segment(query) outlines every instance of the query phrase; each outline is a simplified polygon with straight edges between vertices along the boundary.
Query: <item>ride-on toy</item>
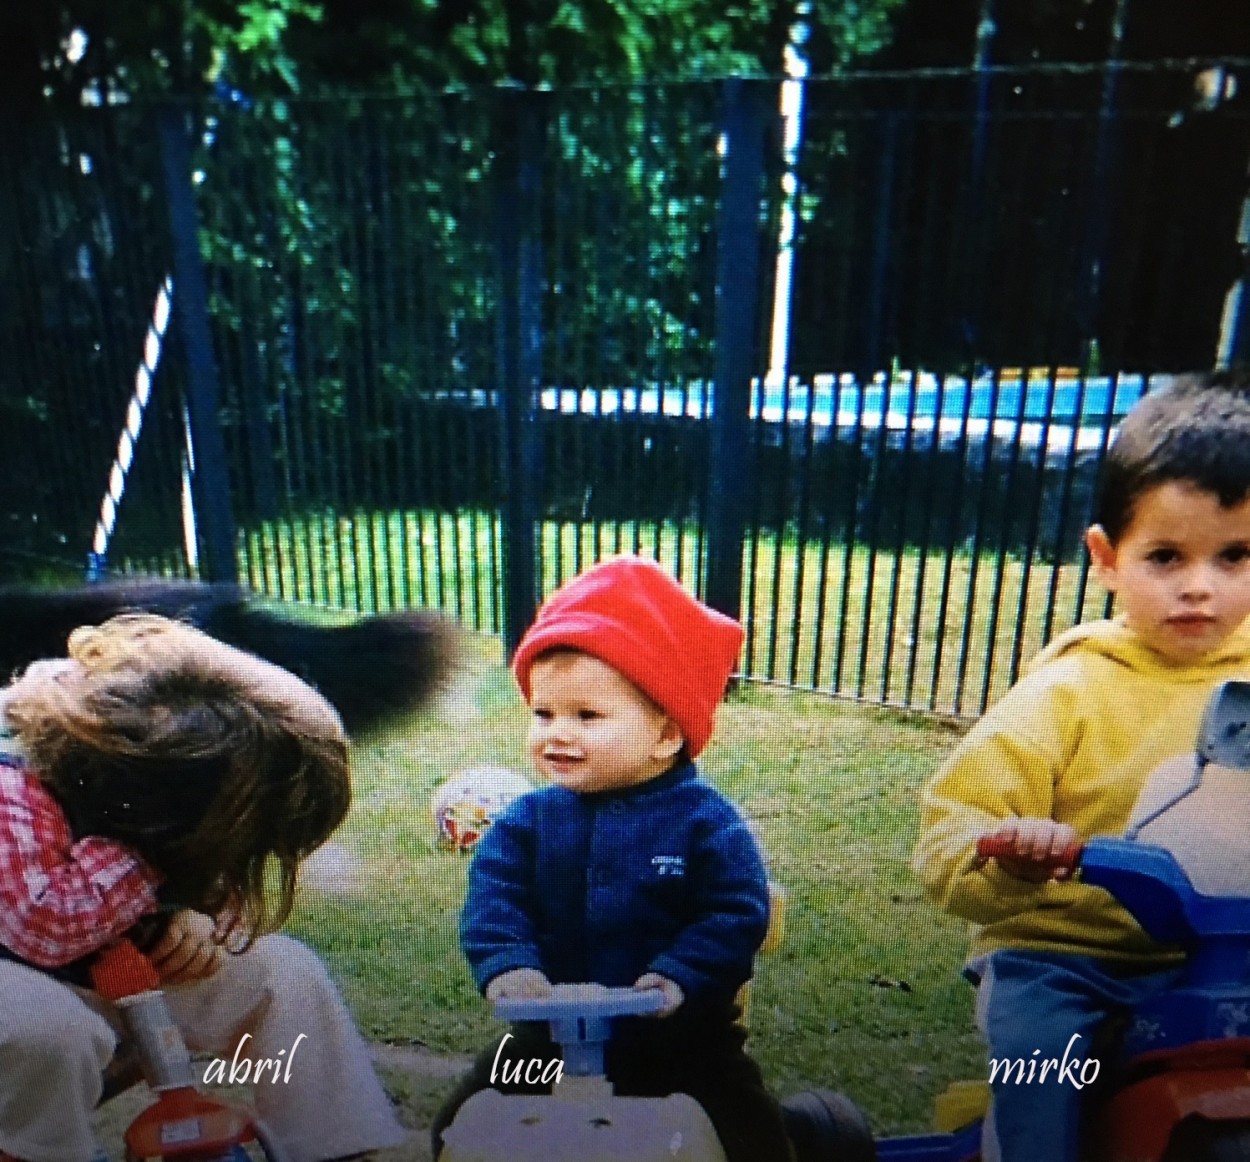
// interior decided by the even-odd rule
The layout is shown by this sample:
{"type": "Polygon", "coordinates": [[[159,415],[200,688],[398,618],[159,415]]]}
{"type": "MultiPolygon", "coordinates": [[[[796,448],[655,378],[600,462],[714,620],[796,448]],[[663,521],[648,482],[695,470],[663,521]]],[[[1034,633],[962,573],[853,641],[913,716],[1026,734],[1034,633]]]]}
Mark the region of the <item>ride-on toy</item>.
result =
{"type": "MultiPolygon", "coordinates": [[[[1198,788],[1212,765],[1250,773],[1250,682],[1225,682],[1212,696],[1201,726],[1192,776],[1184,787],[1129,831],[1126,839],[1095,838],[1055,858],[1055,866],[1075,866],[1082,880],[1110,891],[1156,941],[1183,947],[1189,955],[1179,984],[1132,1011],[1122,1046],[1087,1117],[1087,1156],[1094,1162],[1250,1162],[1250,898],[1200,895],[1169,850],[1136,841],[1139,831],[1198,788]]],[[[946,1133],[878,1140],[876,1153],[881,1162],[972,1162],[979,1157],[980,1122],[946,1133]]],[[[1010,853],[984,843],[977,850],[984,859],[1010,853]]]]}
{"type": "Polygon", "coordinates": [[[605,1162],[725,1162],[725,1157],[707,1115],[690,1096],[678,1094],[663,1098],[616,1097],[604,1074],[604,1051],[614,1017],[652,1014],[664,1005],[660,990],[607,989],[591,985],[556,985],[549,999],[496,1001],[495,1014],[505,1021],[548,1021],[553,1041],[562,1046],[563,1074],[549,1097],[505,1095],[489,1088],[467,1100],[445,1132],[441,1162],[605,1162]]]}
{"type": "MultiPolygon", "coordinates": [[[[545,1021],[562,1052],[563,1071],[550,1096],[506,1095],[487,1088],[467,1100],[444,1133],[440,1162],[725,1162],[725,1155],[708,1116],[692,1097],[678,1093],[663,1097],[621,1097],[604,1077],[604,1051],[615,1017],[655,1013],[664,1004],[661,991],[576,984],[554,986],[550,998],[495,1002],[495,1015],[506,1021],[545,1021]]],[[[800,1162],[869,1162],[872,1156],[871,1134],[865,1119],[847,1100],[827,1091],[810,1091],[786,1100],[782,1107],[800,1162]]]]}
{"type": "Polygon", "coordinates": [[[252,1112],[200,1093],[196,1088],[191,1059],[180,1032],[171,1017],[156,972],[148,958],[128,939],[123,939],[103,950],[90,967],[93,989],[120,1010],[130,1040],[136,1048],[143,1077],[158,1099],[132,1122],[124,1136],[128,1162],[159,1158],[179,1162],[244,1162],[249,1157],[246,1147],[254,1142],[271,1162],[286,1162],[276,1142],[252,1112]]]}

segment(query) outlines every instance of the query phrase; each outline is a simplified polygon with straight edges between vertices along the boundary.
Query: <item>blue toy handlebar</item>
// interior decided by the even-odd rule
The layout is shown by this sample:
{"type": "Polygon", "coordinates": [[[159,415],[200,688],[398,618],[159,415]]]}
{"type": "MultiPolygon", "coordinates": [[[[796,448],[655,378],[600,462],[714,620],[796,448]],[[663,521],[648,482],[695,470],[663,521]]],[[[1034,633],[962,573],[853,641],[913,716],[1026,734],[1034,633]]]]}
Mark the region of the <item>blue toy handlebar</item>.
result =
{"type": "Polygon", "coordinates": [[[550,996],[542,998],[502,999],[495,1002],[495,1013],[501,1019],[509,1021],[559,1021],[585,1019],[609,1019],[622,1016],[649,1015],[658,1012],[664,1005],[664,994],[658,989],[638,990],[626,987],[609,988],[595,985],[554,985],[550,996]]]}
{"type": "Polygon", "coordinates": [[[543,998],[499,1000],[495,1002],[495,1015],[506,1021],[547,1021],[552,1040],[561,1046],[565,1072],[571,1076],[595,1076],[604,1074],[604,1048],[610,1036],[612,1019],[626,1016],[647,1016],[658,1012],[664,1005],[664,994],[658,989],[637,990],[626,987],[608,988],[594,984],[560,984],[552,987],[551,995],[543,998]]]}

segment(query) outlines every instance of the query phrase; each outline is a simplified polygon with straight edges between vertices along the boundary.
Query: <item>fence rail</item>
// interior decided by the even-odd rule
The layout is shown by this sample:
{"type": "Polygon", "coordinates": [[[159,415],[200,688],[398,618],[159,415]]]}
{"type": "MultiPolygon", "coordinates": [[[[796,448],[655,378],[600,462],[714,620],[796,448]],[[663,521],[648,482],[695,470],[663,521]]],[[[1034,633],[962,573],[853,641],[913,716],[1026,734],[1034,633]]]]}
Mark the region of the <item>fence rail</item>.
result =
{"type": "Polygon", "coordinates": [[[1099,463],[1116,419],[1169,372],[1211,365],[1217,346],[1245,333],[1239,238],[1250,135],[1244,97],[1208,111],[1189,108],[1192,66],[847,77],[807,82],[802,142],[792,179],[784,181],[776,83],[747,81],[554,92],[496,92],[192,107],[117,106],[8,129],[1,157],[0,512],[7,524],[0,562],[24,555],[81,562],[91,546],[104,492],[117,493],[108,562],[122,569],[237,576],[263,593],[352,610],[437,605],[473,627],[514,640],[544,593],[597,558],[622,551],[650,553],[748,625],[745,674],[872,702],[975,715],[1057,629],[1106,609],[1090,586],[1080,547],[1099,463]],[[766,369],[779,229],[787,208],[796,216],[787,365],[766,369]],[[141,363],[152,385],[137,443],[115,463],[141,363]],[[174,310],[162,345],[152,346],[153,301],[171,279],[174,310]]]}

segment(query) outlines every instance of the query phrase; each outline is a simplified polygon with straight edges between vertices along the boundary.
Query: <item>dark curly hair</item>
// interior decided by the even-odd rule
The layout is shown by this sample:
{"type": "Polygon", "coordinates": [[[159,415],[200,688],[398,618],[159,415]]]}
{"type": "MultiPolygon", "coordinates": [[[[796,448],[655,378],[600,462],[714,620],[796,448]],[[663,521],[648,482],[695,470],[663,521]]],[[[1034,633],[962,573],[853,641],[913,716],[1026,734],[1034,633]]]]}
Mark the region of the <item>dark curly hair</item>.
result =
{"type": "Polygon", "coordinates": [[[1133,406],[1118,429],[1104,462],[1094,517],[1114,545],[1130,526],[1136,503],[1144,493],[1165,482],[1185,482],[1216,496],[1223,507],[1237,506],[1250,495],[1250,371],[1243,367],[1225,371],[1178,376],[1169,387],[1147,394],[1133,406]]]}

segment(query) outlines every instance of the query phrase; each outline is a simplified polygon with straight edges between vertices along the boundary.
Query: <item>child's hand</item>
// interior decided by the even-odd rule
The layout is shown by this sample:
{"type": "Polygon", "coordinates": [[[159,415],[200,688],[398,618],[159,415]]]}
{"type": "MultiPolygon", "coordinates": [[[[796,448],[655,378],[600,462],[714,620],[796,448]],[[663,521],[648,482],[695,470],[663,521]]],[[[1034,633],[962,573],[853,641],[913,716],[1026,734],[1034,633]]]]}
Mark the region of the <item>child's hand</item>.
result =
{"type": "Polygon", "coordinates": [[[1021,817],[1007,820],[992,830],[983,834],[981,838],[1010,845],[1015,854],[1011,857],[997,856],[998,863],[1009,875],[1029,882],[1040,883],[1049,879],[1064,880],[1070,878],[1075,869],[1072,865],[1056,864],[1056,859],[1076,843],[1077,835],[1071,825],[1044,818],[1021,817]]]}
{"type": "Polygon", "coordinates": [[[164,984],[178,984],[204,979],[218,972],[225,954],[216,937],[216,922],[212,917],[187,909],[172,914],[163,934],[147,954],[164,984]]]}
{"type": "Polygon", "coordinates": [[[531,968],[521,968],[505,972],[494,978],[488,983],[485,994],[486,999],[492,1003],[498,1000],[529,999],[541,999],[550,996],[552,987],[547,977],[541,971],[531,968]]]}
{"type": "Polygon", "coordinates": [[[668,1017],[678,1009],[684,1000],[684,992],[677,983],[657,973],[649,972],[640,977],[632,987],[637,990],[644,990],[654,988],[659,989],[664,997],[664,1006],[651,1015],[658,1018],[668,1017]]]}
{"type": "Polygon", "coordinates": [[[213,942],[225,948],[229,952],[238,953],[243,951],[253,934],[242,910],[233,904],[229,904],[217,914],[214,920],[213,942]]]}

